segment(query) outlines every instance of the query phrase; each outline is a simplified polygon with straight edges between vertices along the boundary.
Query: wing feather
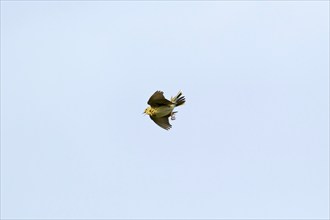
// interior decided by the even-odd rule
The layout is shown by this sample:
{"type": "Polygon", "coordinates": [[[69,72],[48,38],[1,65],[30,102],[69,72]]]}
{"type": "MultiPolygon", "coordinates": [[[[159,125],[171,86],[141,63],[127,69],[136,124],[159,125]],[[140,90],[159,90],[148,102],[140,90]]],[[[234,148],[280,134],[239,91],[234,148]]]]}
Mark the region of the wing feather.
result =
{"type": "Polygon", "coordinates": [[[172,104],[172,102],[166,99],[164,96],[162,91],[156,91],[149,99],[147,103],[148,104],[152,107],[156,107],[164,105],[168,105],[172,104]]]}
{"type": "Polygon", "coordinates": [[[168,130],[172,127],[171,124],[170,124],[167,116],[158,118],[156,117],[154,117],[150,116],[151,119],[159,126],[164,129],[168,130]]]}

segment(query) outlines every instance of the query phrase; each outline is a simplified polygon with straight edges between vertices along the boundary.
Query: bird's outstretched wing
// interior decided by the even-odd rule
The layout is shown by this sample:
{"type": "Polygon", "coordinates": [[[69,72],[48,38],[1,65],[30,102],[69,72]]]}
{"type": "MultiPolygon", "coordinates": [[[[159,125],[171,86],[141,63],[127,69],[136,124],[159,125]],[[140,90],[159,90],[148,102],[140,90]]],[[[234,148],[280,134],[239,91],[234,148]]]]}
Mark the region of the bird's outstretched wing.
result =
{"type": "Polygon", "coordinates": [[[159,118],[150,116],[151,119],[158,125],[162,128],[163,128],[167,130],[168,130],[172,127],[170,123],[169,122],[168,117],[164,116],[166,117],[163,117],[159,118]]]}
{"type": "Polygon", "coordinates": [[[164,96],[162,91],[156,91],[149,99],[147,103],[151,106],[154,107],[165,105],[169,105],[173,103],[172,102],[166,99],[164,96]]]}

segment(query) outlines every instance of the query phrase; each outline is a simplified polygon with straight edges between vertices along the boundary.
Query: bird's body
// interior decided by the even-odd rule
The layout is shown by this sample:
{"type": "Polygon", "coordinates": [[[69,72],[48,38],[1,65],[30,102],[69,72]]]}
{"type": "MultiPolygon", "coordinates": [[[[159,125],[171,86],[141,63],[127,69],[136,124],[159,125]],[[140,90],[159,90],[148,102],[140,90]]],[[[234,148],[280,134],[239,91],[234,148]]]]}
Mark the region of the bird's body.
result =
{"type": "Polygon", "coordinates": [[[162,117],[170,115],[174,108],[176,107],[175,104],[172,104],[168,106],[166,105],[161,106],[157,107],[149,107],[145,110],[147,111],[146,114],[147,114],[154,117],[162,117]]]}
{"type": "Polygon", "coordinates": [[[171,98],[171,101],[167,100],[163,95],[163,91],[156,91],[150,98],[148,101],[149,107],[145,109],[144,113],[150,116],[151,119],[158,125],[163,128],[167,130],[171,128],[171,124],[169,123],[168,118],[169,116],[173,120],[175,119],[174,114],[177,112],[173,112],[174,108],[181,105],[185,103],[185,97],[183,96],[181,91],[174,97],[171,98]]]}

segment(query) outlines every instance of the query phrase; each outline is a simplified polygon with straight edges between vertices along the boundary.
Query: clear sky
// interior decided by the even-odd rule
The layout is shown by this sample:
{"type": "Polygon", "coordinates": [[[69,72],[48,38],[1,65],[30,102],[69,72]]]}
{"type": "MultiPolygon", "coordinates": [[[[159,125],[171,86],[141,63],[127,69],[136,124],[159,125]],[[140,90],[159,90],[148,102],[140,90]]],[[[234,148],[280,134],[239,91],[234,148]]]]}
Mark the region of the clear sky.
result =
{"type": "Polygon", "coordinates": [[[329,1],[206,1],[123,1],[69,1],[35,2],[23,1],[1,1],[1,218],[92,218],[286,218],[329,218],[329,1]],[[187,101],[178,111],[171,131],[163,130],[142,113],[147,106],[146,101],[157,90],[162,90],[168,99],[182,89],[187,101]]]}

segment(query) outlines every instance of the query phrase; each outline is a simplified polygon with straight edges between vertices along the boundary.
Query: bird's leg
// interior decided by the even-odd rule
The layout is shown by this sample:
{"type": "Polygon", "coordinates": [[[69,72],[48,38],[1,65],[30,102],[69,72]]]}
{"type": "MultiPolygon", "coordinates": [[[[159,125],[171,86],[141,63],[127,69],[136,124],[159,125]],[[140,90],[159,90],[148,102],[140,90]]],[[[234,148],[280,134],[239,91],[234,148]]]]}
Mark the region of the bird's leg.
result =
{"type": "Polygon", "coordinates": [[[176,118],[175,117],[175,113],[177,112],[171,112],[171,120],[175,120],[176,118]]]}

